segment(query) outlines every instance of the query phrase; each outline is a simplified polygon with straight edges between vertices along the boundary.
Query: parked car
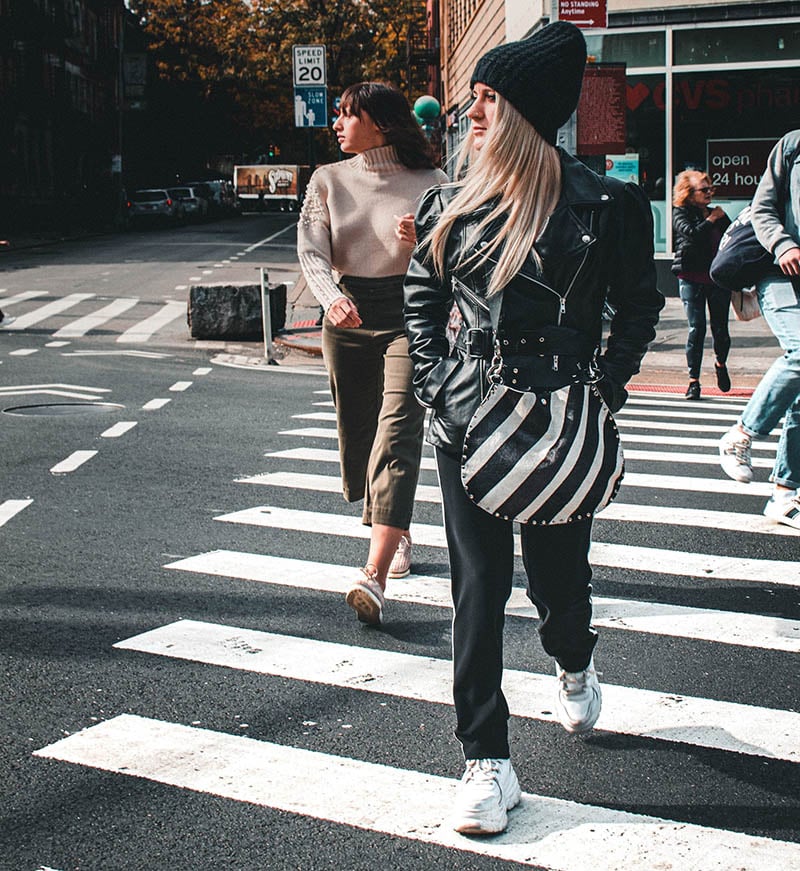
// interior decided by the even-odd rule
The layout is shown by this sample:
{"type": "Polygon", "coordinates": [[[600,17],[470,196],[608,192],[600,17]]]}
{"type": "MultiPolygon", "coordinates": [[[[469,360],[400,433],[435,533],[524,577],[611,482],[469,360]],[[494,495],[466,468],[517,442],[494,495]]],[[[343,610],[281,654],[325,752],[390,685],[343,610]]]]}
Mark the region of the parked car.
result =
{"type": "Polygon", "coordinates": [[[167,189],[168,194],[183,205],[185,215],[187,219],[202,220],[207,216],[209,211],[209,205],[207,201],[204,197],[200,196],[198,191],[194,187],[188,186],[181,186],[167,189]]]}
{"type": "Polygon", "coordinates": [[[158,223],[179,224],[185,218],[185,209],[180,200],[172,196],[166,189],[143,189],[135,191],[131,196],[129,213],[133,224],[158,223]]]}
{"type": "Polygon", "coordinates": [[[237,203],[232,182],[224,179],[216,179],[202,182],[187,182],[190,186],[195,187],[209,202],[209,214],[215,216],[235,213],[237,203]]]}

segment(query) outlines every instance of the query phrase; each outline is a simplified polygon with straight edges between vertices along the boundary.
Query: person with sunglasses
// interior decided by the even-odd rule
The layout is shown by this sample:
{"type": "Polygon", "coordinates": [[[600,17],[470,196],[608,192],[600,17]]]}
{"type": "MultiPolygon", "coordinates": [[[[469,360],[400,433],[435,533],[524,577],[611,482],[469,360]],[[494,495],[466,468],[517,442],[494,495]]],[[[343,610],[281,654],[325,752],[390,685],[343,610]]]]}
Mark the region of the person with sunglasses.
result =
{"type": "Polygon", "coordinates": [[[717,385],[722,392],[728,392],[732,386],[726,364],[731,344],[728,322],[730,303],[730,292],[713,283],[709,274],[710,265],[725,230],[731,221],[722,208],[710,205],[714,189],[707,174],[696,170],[687,170],[678,174],[673,192],[673,207],[674,258],[671,271],[678,277],[680,295],[689,325],[686,347],[689,382],[685,396],[686,400],[699,400],[701,395],[700,377],[707,326],[706,309],[709,315],[715,358],[715,372],[717,385]]]}

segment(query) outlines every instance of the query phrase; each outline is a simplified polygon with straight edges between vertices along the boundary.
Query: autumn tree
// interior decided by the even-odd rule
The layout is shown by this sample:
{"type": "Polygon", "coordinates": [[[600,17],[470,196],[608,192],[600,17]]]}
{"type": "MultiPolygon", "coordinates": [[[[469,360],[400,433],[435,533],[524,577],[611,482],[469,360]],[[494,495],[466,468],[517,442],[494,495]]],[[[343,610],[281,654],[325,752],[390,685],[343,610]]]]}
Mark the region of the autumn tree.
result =
{"type": "MultiPolygon", "coordinates": [[[[293,117],[292,48],[293,44],[323,44],[327,47],[328,87],[331,98],[350,83],[366,79],[379,79],[394,82],[412,99],[425,91],[425,81],[414,81],[414,70],[409,63],[408,48],[414,34],[424,31],[425,7],[421,0],[396,2],[389,0],[130,0],[129,6],[146,32],[161,81],[192,88],[205,105],[227,106],[231,150],[254,151],[267,142],[280,142],[284,156],[304,148],[303,131],[295,130],[293,117]]],[[[323,151],[333,140],[323,130],[317,135],[323,151]]]]}

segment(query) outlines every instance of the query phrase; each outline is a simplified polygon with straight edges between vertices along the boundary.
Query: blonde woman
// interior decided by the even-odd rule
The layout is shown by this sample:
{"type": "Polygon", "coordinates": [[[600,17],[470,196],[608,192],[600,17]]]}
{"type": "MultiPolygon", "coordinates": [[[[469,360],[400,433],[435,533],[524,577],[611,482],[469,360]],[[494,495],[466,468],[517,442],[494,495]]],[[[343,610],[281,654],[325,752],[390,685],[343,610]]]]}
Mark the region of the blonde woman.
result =
{"type": "MultiPolygon", "coordinates": [[[[507,705],[502,691],[504,606],[511,592],[514,565],[513,522],[482,510],[463,492],[460,463],[466,426],[487,388],[486,376],[496,339],[502,344],[504,371],[521,388],[544,394],[567,384],[594,361],[604,376],[597,384],[613,412],[626,400],[625,384],[637,372],[664,302],[656,287],[651,212],[639,186],[601,177],[555,146],[557,131],[577,106],[586,55],[584,38],[574,25],[557,21],[523,41],[496,47],[479,60],[472,79],[468,170],[460,182],[428,191],[417,213],[417,235],[422,241],[412,257],[405,283],[405,313],[416,395],[432,411],[427,438],[435,447],[443,501],[454,607],[453,641],[456,730],[467,765],[458,791],[452,824],[458,832],[481,835],[504,830],[508,811],[520,800],[520,786],[510,761],[507,705]],[[452,353],[449,349],[446,327],[454,300],[465,320],[452,353]],[[616,311],[605,348],[601,354],[601,314],[606,296],[616,311]]],[[[600,714],[601,693],[592,658],[597,635],[591,626],[591,570],[588,559],[592,521],[586,518],[561,525],[521,525],[522,556],[528,579],[528,594],[540,613],[540,642],[556,662],[555,710],[568,732],[590,731],[600,714]]]]}

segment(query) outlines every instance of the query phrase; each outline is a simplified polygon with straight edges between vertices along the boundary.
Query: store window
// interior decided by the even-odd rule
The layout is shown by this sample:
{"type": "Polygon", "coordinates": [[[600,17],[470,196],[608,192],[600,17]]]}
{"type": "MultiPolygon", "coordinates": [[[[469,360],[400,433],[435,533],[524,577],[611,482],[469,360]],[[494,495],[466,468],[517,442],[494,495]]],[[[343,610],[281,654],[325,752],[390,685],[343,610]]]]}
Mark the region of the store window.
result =
{"type": "Polygon", "coordinates": [[[800,60],[800,27],[794,23],[756,26],[703,29],[676,30],[674,36],[674,65],[725,63],[756,63],[760,65],[770,61],[800,60]]]}
{"type": "Polygon", "coordinates": [[[787,131],[797,127],[800,116],[800,70],[783,68],[757,69],[696,73],[675,73],[673,79],[673,173],[695,168],[708,171],[717,190],[717,200],[732,217],[751,199],[764,168],[771,146],[787,131]]]}
{"type": "Polygon", "coordinates": [[[665,65],[666,44],[665,33],[661,31],[646,32],[587,34],[586,39],[589,58],[599,63],[624,61],[631,67],[646,67],[650,66],[661,67],[665,65]]]}

